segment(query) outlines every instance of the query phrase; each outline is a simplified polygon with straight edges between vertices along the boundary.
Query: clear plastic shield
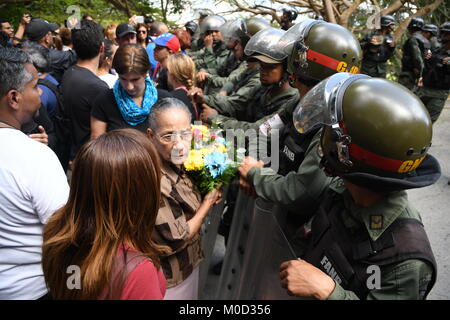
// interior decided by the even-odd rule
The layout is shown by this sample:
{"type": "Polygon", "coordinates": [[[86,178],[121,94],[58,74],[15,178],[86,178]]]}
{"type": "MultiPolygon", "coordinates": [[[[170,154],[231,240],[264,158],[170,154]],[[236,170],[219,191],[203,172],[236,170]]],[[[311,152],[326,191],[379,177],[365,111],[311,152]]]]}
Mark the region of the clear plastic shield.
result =
{"type": "Polygon", "coordinates": [[[200,33],[203,34],[207,32],[208,31],[216,31],[220,30],[220,28],[226,21],[223,17],[215,15],[211,16],[209,16],[204,19],[200,24],[200,33]]]}
{"type": "Polygon", "coordinates": [[[280,29],[272,28],[272,27],[260,31],[255,34],[249,41],[246,46],[244,51],[247,56],[250,56],[260,54],[268,57],[272,59],[280,61],[286,58],[288,56],[278,46],[280,38],[284,35],[286,31],[280,29]]]}
{"type": "Polygon", "coordinates": [[[222,25],[219,30],[221,33],[225,42],[229,40],[233,39],[237,40],[246,35],[247,31],[247,27],[246,23],[244,19],[239,18],[233,21],[229,21],[222,25]]]}
{"type": "Polygon", "coordinates": [[[322,81],[310,90],[300,101],[293,113],[293,119],[294,125],[299,133],[306,133],[320,126],[327,125],[331,125],[335,124],[342,119],[342,97],[349,84],[358,79],[370,76],[360,74],[356,75],[348,73],[337,73],[322,81]]]}

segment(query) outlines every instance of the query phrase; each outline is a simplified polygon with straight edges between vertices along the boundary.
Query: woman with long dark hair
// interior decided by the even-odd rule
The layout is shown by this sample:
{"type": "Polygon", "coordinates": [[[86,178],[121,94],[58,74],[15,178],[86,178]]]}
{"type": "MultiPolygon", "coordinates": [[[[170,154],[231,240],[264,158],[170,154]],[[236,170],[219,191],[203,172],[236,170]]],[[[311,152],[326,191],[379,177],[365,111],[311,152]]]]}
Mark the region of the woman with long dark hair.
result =
{"type": "Polygon", "coordinates": [[[141,45],[143,48],[147,48],[147,46],[149,42],[149,38],[147,26],[143,23],[140,23],[136,25],[137,37],[137,44],[141,45]]]}
{"type": "Polygon", "coordinates": [[[159,157],[152,143],[141,133],[135,130],[125,129],[109,132],[94,140],[89,141],[80,149],[74,162],[69,199],[66,205],[55,213],[44,227],[42,264],[45,278],[51,297],[55,299],[162,299],[165,293],[165,279],[160,269],[159,255],[162,248],[152,241],[151,234],[154,228],[160,202],[160,182],[161,178],[159,157]],[[68,288],[69,278],[77,269],[79,273],[79,286],[74,282],[75,288],[68,288]]]}

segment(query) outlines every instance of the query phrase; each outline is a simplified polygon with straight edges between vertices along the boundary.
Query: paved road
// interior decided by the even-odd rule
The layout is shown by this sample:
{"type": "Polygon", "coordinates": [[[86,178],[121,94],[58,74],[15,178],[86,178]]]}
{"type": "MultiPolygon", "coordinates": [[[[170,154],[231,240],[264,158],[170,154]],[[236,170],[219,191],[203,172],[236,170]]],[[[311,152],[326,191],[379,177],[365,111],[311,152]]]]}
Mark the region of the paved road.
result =
{"type": "Polygon", "coordinates": [[[450,299],[450,185],[447,184],[450,179],[450,99],[449,99],[438,121],[434,124],[433,143],[429,152],[435,156],[440,162],[442,171],[442,175],[438,182],[432,186],[425,188],[416,190],[412,190],[408,192],[410,200],[413,204],[421,213],[424,224],[431,242],[438,266],[438,274],[437,283],[429,295],[429,299],[450,299]]]}

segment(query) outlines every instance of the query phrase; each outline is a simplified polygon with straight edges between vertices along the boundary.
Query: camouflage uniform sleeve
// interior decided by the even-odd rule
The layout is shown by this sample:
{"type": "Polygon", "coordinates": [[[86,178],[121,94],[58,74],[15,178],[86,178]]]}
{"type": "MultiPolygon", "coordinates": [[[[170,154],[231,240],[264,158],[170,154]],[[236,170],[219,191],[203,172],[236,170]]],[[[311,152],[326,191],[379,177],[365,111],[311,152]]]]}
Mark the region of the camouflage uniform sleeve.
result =
{"type": "Polygon", "coordinates": [[[217,71],[218,67],[225,63],[227,58],[227,55],[225,51],[223,51],[217,55],[213,50],[212,48],[205,48],[203,53],[202,60],[201,68],[197,68],[199,69],[203,69],[212,74],[217,74],[217,71]]]}
{"type": "MultiPolygon", "coordinates": [[[[367,297],[367,300],[423,300],[429,283],[431,280],[432,270],[431,266],[421,260],[411,259],[400,263],[394,266],[385,267],[381,269],[381,278],[380,289],[375,289],[370,291],[367,297]]],[[[340,285],[336,283],[336,287],[328,299],[329,300],[357,300],[359,299],[354,292],[343,289],[340,285]]]]}
{"type": "Polygon", "coordinates": [[[273,113],[264,117],[260,119],[255,122],[240,121],[234,118],[221,115],[212,115],[208,117],[207,122],[211,124],[214,123],[218,125],[223,129],[239,129],[246,130],[253,129],[259,131],[260,126],[278,114],[282,119],[291,119],[293,110],[296,106],[298,101],[298,97],[291,100],[286,102],[273,113]]]}
{"type": "Polygon", "coordinates": [[[417,40],[413,38],[411,42],[411,56],[412,62],[415,67],[415,69],[418,69],[418,74],[416,74],[417,79],[418,78],[422,77],[422,75],[424,67],[424,61],[422,55],[422,53],[419,46],[418,40],[417,40]]]}
{"type": "Polygon", "coordinates": [[[228,96],[223,95],[218,93],[211,95],[204,96],[204,100],[206,104],[216,109],[219,113],[233,117],[236,117],[237,113],[242,111],[246,108],[248,103],[260,88],[259,76],[255,77],[250,80],[250,81],[240,88],[234,93],[228,96]]]}
{"type": "Polygon", "coordinates": [[[209,74],[207,77],[207,81],[213,85],[215,87],[221,87],[227,84],[228,83],[234,84],[238,82],[240,80],[244,73],[245,69],[245,67],[238,67],[238,68],[232,71],[228,77],[221,77],[217,75],[213,74],[209,74]]]}
{"type": "MultiPolygon", "coordinates": [[[[285,176],[279,175],[269,168],[252,168],[248,174],[248,179],[254,186],[258,195],[263,198],[289,207],[298,210],[300,204],[302,208],[317,206],[317,202],[321,195],[327,187],[332,182],[333,178],[326,176],[322,168],[319,167],[320,159],[317,150],[320,140],[321,130],[313,138],[306,152],[305,159],[301,164],[297,172],[292,171],[285,176]]],[[[306,208],[305,212],[310,210],[306,208]]]]}

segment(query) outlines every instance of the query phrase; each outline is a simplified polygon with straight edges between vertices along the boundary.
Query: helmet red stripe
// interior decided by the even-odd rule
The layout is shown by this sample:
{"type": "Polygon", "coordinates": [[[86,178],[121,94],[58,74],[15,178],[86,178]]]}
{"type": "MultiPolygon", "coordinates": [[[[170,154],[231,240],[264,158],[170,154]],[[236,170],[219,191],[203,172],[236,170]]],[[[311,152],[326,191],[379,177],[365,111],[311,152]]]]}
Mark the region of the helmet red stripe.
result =
{"type": "Polygon", "coordinates": [[[308,49],[307,52],[307,59],[322,65],[331,69],[336,70],[340,62],[340,61],[310,49],[308,49]]]}
{"type": "Polygon", "coordinates": [[[384,157],[371,152],[353,143],[349,144],[349,153],[351,157],[360,161],[370,166],[383,170],[393,172],[397,172],[402,166],[404,161],[387,158],[384,157]]]}

